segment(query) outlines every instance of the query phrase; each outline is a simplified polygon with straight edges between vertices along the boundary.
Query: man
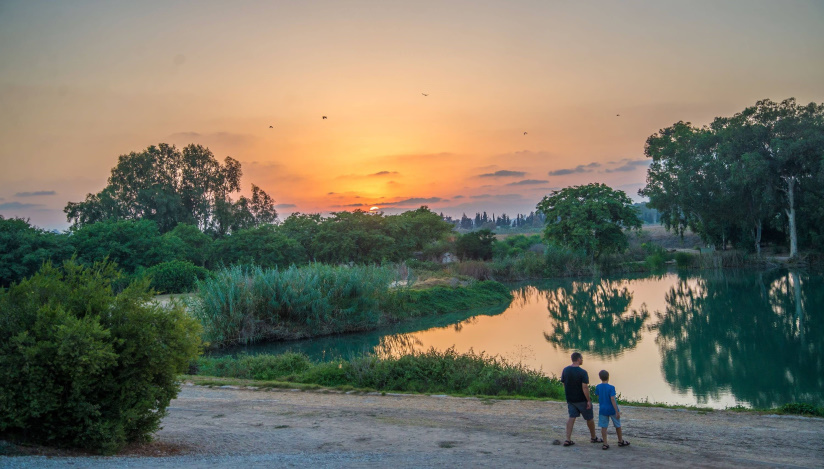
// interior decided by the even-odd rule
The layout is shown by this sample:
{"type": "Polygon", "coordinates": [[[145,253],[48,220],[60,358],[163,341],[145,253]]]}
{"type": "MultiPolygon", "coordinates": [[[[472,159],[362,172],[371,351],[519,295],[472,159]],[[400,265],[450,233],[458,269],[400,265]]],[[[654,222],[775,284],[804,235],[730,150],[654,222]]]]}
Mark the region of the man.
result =
{"type": "Polygon", "coordinates": [[[575,352],[571,356],[572,364],[564,369],[561,376],[561,380],[564,386],[568,409],[569,418],[566,425],[566,440],[562,446],[571,446],[575,444],[571,439],[573,429],[575,421],[578,416],[582,416],[585,420],[590,431],[592,443],[601,443],[604,441],[596,436],[592,405],[589,389],[589,382],[588,373],[581,366],[583,362],[582,354],[575,352]]]}

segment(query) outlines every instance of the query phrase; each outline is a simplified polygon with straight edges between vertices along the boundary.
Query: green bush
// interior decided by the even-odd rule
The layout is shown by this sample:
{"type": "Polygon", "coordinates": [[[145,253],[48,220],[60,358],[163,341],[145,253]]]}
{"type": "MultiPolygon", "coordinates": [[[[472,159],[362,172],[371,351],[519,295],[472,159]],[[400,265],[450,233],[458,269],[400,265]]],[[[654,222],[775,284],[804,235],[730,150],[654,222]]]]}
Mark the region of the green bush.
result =
{"type": "Polygon", "coordinates": [[[493,276],[497,279],[503,281],[517,281],[543,278],[546,274],[547,266],[545,257],[535,252],[527,251],[514,256],[494,259],[492,266],[493,276]]]}
{"type": "Polygon", "coordinates": [[[149,268],[144,271],[145,275],[151,280],[150,286],[159,293],[183,293],[192,291],[195,289],[197,281],[205,279],[209,273],[207,269],[199,267],[188,261],[180,261],[176,260],[158,264],[149,268]]]}
{"type": "Polygon", "coordinates": [[[659,270],[663,268],[665,264],[665,257],[659,253],[655,253],[657,254],[652,254],[646,257],[645,262],[646,266],[651,270],[659,270]]]}
{"type": "Polygon", "coordinates": [[[694,258],[691,254],[684,252],[677,252],[675,255],[676,264],[678,268],[691,268],[694,264],[694,258]]]}
{"type": "Polygon", "coordinates": [[[147,279],[133,284],[115,296],[110,285],[119,275],[112,263],[97,263],[90,267],[81,266],[71,259],[60,268],[46,264],[33,276],[0,292],[0,435],[2,439],[63,447],[77,447],[111,453],[131,441],[146,441],[157,429],[169,403],[178,393],[177,377],[199,353],[201,328],[181,308],[165,309],[152,303],[147,279]]]}
{"type": "Polygon", "coordinates": [[[244,356],[239,358],[200,358],[200,374],[223,377],[247,378],[258,376],[307,384],[316,384],[324,386],[340,386],[344,385],[381,390],[438,393],[446,392],[459,394],[500,396],[513,395],[561,399],[564,395],[563,386],[557,378],[545,376],[520,364],[511,364],[500,358],[470,352],[462,355],[452,348],[442,352],[434,350],[409,354],[397,357],[380,357],[373,355],[364,355],[341,361],[313,363],[304,355],[297,354],[244,356]],[[304,371],[295,372],[282,365],[289,362],[311,363],[304,371]],[[239,365],[229,365],[235,361],[239,365]]]}
{"type": "Polygon", "coordinates": [[[568,248],[554,244],[549,244],[546,249],[544,255],[546,267],[546,277],[561,277],[587,275],[594,273],[594,268],[584,250],[573,251],[568,248]]]}
{"type": "Polygon", "coordinates": [[[824,407],[817,407],[811,404],[807,403],[788,403],[779,408],[781,411],[787,414],[806,415],[824,417],[824,407]]]}

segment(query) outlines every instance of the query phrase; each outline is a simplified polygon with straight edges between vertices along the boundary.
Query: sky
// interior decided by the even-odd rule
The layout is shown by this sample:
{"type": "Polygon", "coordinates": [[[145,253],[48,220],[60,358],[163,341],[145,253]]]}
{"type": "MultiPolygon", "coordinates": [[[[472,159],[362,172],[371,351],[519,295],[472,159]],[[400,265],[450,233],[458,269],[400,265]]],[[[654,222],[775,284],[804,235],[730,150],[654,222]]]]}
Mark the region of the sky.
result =
{"type": "Polygon", "coordinates": [[[244,193],[255,183],[275,198],[281,217],[293,212],[320,213],[377,207],[389,214],[425,205],[454,217],[477,212],[528,213],[550,190],[593,182],[606,183],[638,200],[647,167],[643,144],[650,135],[681,120],[704,126],[717,116],[730,116],[763,98],[824,102],[824,2],[818,1],[499,1],[311,1],[292,2],[212,1],[0,1],[0,216],[25,218],[45,229],[66,229],[65,204],[102,190],[118,156],[164,142],[181,147],[194,142],[209,147],[220,160],[229,155],[242,163],[244,193]]]}

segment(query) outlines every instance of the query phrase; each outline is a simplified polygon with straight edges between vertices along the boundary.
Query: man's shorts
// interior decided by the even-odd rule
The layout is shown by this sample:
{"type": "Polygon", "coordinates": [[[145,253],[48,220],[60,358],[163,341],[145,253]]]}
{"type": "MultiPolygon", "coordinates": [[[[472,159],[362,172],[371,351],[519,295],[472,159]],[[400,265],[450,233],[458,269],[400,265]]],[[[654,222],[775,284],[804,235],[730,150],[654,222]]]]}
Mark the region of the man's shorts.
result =
{"type": "Polygon", "coordinates": [[[593,409],[591,408],[587,409],[587,403],[585,400],[584,402],[572,403],[568,402],[568,412],[570,418],[575,418],[579,416],[583,416],[584,420],[588,421],[593,419],[593,409]]]}
{"type": "Polygon", "coordinates": [[[608,428],[609,420],[611,419],[613,423],[614,428],[621,428],[621,424],[619,419],[614,415],[599,415],[599,428],[608,428]]]}

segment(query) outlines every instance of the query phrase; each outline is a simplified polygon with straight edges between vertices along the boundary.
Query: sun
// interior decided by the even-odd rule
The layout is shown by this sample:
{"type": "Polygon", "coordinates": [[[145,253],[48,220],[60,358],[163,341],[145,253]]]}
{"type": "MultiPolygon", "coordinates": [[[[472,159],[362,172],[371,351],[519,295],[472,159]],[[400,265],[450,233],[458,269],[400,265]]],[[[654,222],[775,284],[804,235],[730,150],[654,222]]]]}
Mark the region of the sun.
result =
{"type": "Polygon", "coordinates": [[[375,206],[372,207],[368,210],[371,212],[373,212],[379,210],[379,207],[375,206]]]}

